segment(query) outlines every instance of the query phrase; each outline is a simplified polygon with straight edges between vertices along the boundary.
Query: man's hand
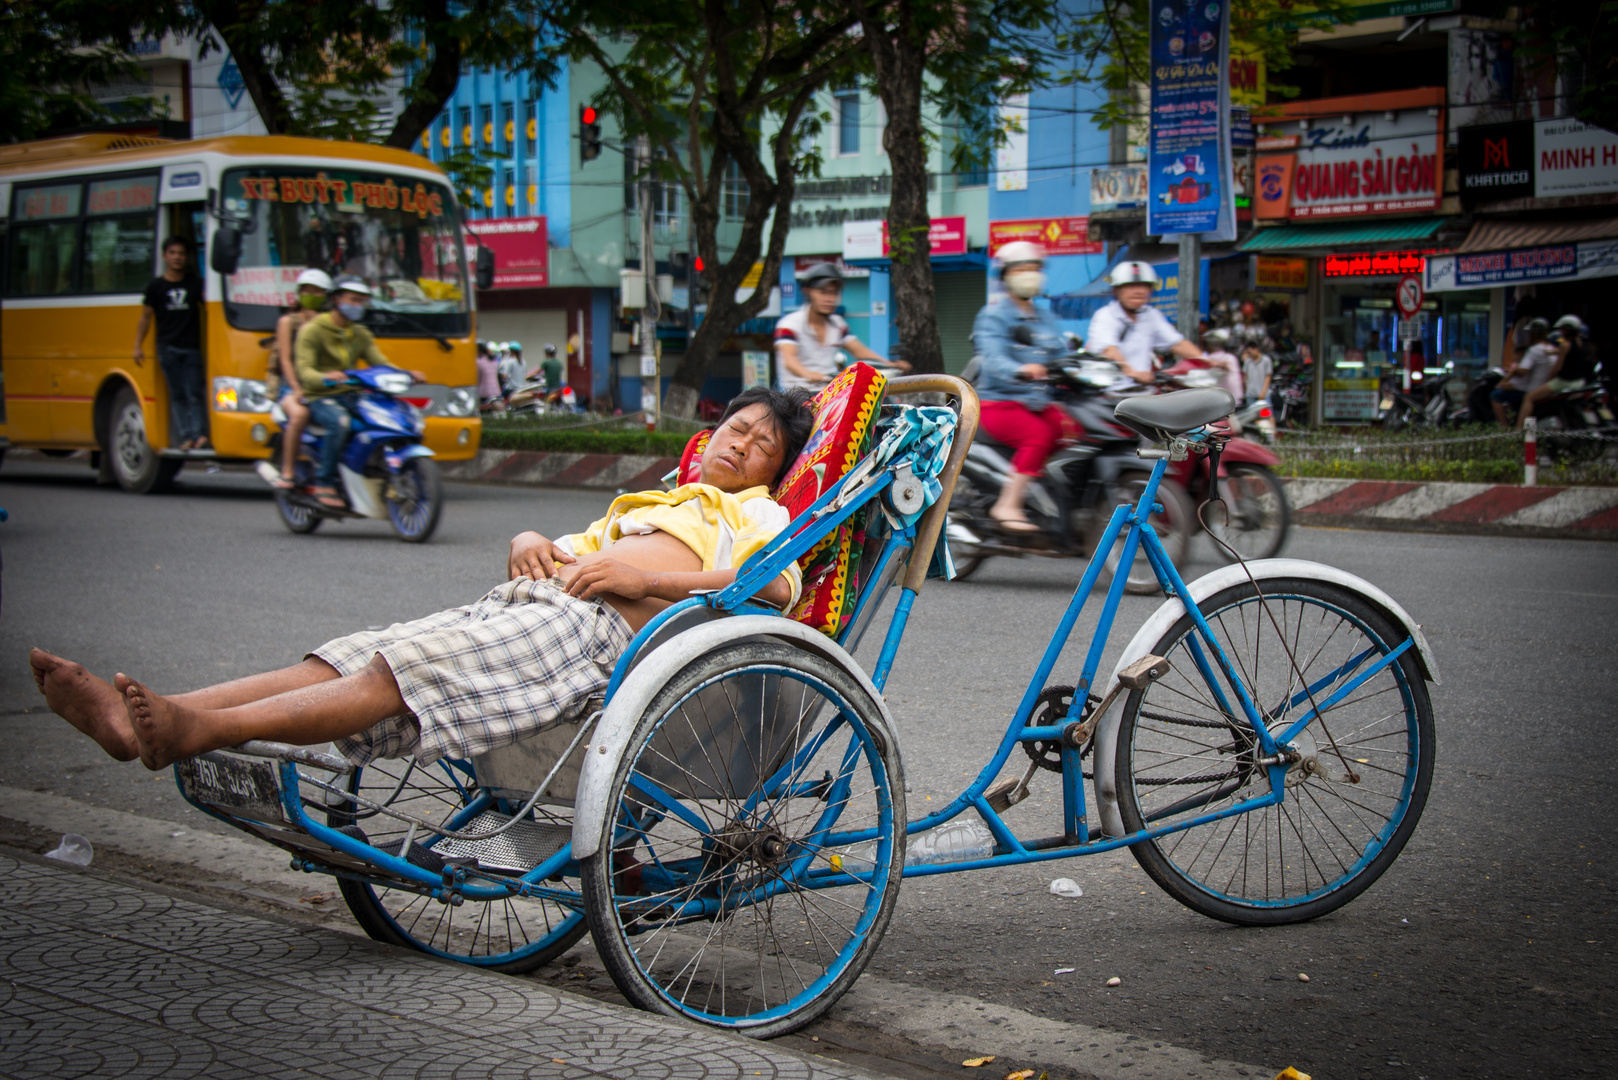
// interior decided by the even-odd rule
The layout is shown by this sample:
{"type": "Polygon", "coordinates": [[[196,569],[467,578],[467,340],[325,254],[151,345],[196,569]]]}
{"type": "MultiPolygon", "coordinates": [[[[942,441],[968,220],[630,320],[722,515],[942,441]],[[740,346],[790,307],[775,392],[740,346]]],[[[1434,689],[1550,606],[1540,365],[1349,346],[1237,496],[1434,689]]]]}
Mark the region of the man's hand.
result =
{"type": "Polygon", "coordinates": [[[346,384],[349,378],[345,371],[337,373],[328,373],[323,376],[323,383],[328,386],[334,386],[346,384]]]}
{"type": "Polygon", "coordinates": [[[423,384],[427,383],[427,377],[423,372],[413,369],[408,371],[415,384],[423,384]]]}
{"type": "Polygon", "coordinates": [[[643,599],[649,595],[655,584],[655,577],[640,569],[612,558],[603,558],[593,561],[578,572],[568,587],[569,595],[588,600],[609,593],[630,600],[643,599]]]}
{"type": "Polygon", "coordinates": [[[132,358],[137,365],[143,364],[144,359],[144,352],[142,346],[138,344],[133,351],[132,358]]]}
{"type": "Polygon", "coordinates": [[[535,532],[529,531],[518,534],[511,542],[508,560],[508,581],[527,576],[535,581],[557,576],[560,564],[574,563],[576,559],[547,538],[535,532]]]}
{"type": "Polygon", "coordinates": [[[1029,363],[1018,366],[1017,372],[1020,377],[1029,380],[1044,380],[1048,374],[1047,368],[1043,364],[1029,363]]]}

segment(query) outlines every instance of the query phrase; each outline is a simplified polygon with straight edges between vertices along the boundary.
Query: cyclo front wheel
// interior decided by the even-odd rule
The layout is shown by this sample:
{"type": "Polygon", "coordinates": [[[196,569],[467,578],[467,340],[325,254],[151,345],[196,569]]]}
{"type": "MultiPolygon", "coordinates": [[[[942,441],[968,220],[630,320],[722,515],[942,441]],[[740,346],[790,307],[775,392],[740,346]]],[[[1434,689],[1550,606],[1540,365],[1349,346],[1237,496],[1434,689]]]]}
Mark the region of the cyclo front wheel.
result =
{"type": "Polygon", "coordinates": [[[583,891],[592,937],[607,969],[624,996],[641,1008],[761,1038],[792,1032],[822,1014],[854,983],[876,949],[896,901],[902,870],[905,809],[899,753],[881,721],[879,706],[853,676],[819,656],[775,641],[727,645],[691,663],[658,694],[644,713],[615,771],[598,853],[582,863],[583,891]]]}
{"type": "MultiPolygon", "coordinates": [[[[485,900],[468,898],[458,908],[409,890],[340,877],[339,888],[356,921],[370,938],[491,970],[512,974],[531,972],[565,952],[587,932],[582,912],[548,899],[513,897],[485,900]]],[[[408,759],[383,759],[353,772],[347,790],[373,804],[446,826],[478,795],[475,777],[465,763],[443,759],[423,767],[408,759]]],[[[406,822],[360,804],[329,810],[327,823],[396,856],[411,827],[406,822]]],[[[442,864],[436,834],[420,829],[406,860],[432,869],[442,864]]],[[[542,805],[535,810],[536,823],[556,829],[571,826],[571,816],[542,805]]]]}
{"type": "MultiPolygon", "coordinates": [[[[1310,722],[1290,745],[1299,758],[1286,771],[1281,802],[1160,836],[1130,848],[1141,866],[1164,890],[1191,909],[1217,919],[1244,925],[1277,925],[1313,919],[1349,903],[1388,869],[1416,828],[1431,782],[1435,739],[1429,696],[1412,648],[1310,722]]],[[[1116,763],[1120,812],[1128,832],[1195,819],[1265,795],[1272,790],[1253,729],[1244,716],[1228,714],[1198,669],[1194,648],[1215,663],[1186,613],[1159,640],[1151,651],[1171,661],[1170,674],[1127,697],[1118,737],[1116,763]]],[[[1275,622],[1265,613],[1252,582],[1235,585],[1202,602],[1201,610],[1271,730],[1276,735],[1403,642],[1406,632],[1357,594],[1325,581],[1277,578],[1262,583],[1275,622]]],[[[1235,696],[1220,674],[1220,692],[1239,715],[1235,696]]]]}

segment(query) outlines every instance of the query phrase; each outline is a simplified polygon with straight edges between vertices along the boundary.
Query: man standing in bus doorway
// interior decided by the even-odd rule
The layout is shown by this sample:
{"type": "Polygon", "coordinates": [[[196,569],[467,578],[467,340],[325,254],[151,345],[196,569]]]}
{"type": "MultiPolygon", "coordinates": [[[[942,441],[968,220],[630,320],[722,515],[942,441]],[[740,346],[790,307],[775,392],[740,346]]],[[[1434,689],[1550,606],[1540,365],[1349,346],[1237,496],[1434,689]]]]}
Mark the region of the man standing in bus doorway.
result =
{"type": "Polygon", "coordinates": [[[157,356],[169,387],[172,423],[171,443],[177,438],[180,450],[210,449],[206,410],[205,377],[200,338],[203,286],[202,279],[190,271],[191,242],[179,236],[171,236],[163,242],[164,273],[152,279],[144,292],[133,357],[137,365],[144,362],[143,342],[155,319],[157,356]]]}

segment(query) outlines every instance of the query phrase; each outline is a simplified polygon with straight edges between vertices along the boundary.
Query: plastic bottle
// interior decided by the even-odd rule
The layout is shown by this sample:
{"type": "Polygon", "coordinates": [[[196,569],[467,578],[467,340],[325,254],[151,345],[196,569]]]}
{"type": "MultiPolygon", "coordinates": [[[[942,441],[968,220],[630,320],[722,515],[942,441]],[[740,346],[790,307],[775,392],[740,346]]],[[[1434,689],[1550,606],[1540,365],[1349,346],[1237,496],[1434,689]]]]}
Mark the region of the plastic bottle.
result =
{"type": "MultiPolygon", "coordinates": [[[[909,836],[906,845],[906,865],[951,863],[990,857],[994,852],[995,844],[992,834],[978,817],[963,815],[933,829],[909,836]]],[[[832,867],[854,874],[869,873],[874,867],[876,841],[867,841],[841,850],[829,857],[832,867]]]]}

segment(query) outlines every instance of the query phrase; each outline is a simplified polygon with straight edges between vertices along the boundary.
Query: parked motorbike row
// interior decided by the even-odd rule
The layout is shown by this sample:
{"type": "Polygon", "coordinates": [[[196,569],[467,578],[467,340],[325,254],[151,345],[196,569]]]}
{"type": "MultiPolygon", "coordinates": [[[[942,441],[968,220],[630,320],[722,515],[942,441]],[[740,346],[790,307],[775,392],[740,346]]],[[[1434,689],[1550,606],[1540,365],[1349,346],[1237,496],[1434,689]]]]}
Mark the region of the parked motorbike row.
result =
{"type": "MultiPolygon", "coordinates": [[[[1504,377],[1503,369],[1495,368],[1487,370],[1473,385],[1462,404],[1457,405],[1449,389],[1457,374],[1452,370],[1429,376],[1409,390],[1394,388],[1383,392],[1378,419],[1382,429],[1391,432],[1450,427],[1476,423],[1491,424],[1497,422],[1490,396],[1504,377]]],[[[1600,456],[1618,436],[1618,430],[1607,387],[1593,382],[1557,393],[1539,402],[1534,409],[1541,447],[1554,457],[1593,458],[1600,456]]]]}
{"type": "MultiPolygon", "coordinates": [[[[1115,505],[1137,499],[1151,472],[1151,465],[1137,456],[1140,437],[1114,420],[1113,409],[1123,396],[1219,384],[1205,361],[1184,361],[1160,373],[1156,388],[1120,382],[1118,368],[1110,362],[1076,351],[1049,369],[1057,403],[1084,429],[1078,441],[1057,449],[1029,490],[1023,510],[1039,532],[1006,532],[989,512],[1011,474],[1013,451],[981,430],[969,451],[950,504],[948,531],[958,579],[969,577],[990,557],[1089,558],[1115,505]]],[[[1159,488],[1160,512],[1151,521],[1176,564],[1185,558],[1192,535],[1206,526],[1224,557],[1273,558],[1285,545],[1291,517],[1284,491],[1273,470],[1280,457],[1256,439],[1274,439],[1274,421],[1267,404],[1257,403],[1235,418],[1248,437],[1229,440],[1219,461],[1219,490],[1224,506],[1210,506],[1200,519],[1196,508],[1209,498],[1208,457],[1193,455],[1171,466],[1172,483],[1159,488]]],[[[1160,590],[1156,576],[1142,553],[1126,571],[1130,593],[1149,594],[1160,590]]],[[[1109,558],[1109,571],[1119,573],[1116,548],[1109,558]]]]}

